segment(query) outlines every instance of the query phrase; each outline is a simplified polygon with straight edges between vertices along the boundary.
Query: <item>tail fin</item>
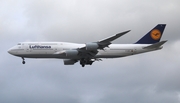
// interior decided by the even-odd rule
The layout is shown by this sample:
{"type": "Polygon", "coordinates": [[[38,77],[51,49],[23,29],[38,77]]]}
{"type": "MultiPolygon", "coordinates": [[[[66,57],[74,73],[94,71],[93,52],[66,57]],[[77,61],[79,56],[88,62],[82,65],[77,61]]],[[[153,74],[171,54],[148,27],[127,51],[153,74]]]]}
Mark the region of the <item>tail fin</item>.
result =
{"type": "Polygon", "coordinates": [[[159,24],[155,27],[144,36],[138,41],[137,40],[136,44],[153,44],[159,42],[162,36],[164,30],[166,26],[166,24],[159,24]]]}

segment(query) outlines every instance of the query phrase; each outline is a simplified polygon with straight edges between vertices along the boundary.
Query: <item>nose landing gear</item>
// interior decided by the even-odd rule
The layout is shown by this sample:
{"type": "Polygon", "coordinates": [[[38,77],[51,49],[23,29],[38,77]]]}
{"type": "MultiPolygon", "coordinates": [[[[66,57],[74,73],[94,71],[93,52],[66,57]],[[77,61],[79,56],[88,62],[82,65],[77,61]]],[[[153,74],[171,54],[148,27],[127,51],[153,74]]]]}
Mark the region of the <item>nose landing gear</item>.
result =
{"type": "Polygon", "coordinates": [[[24,57],[22,57],[23,61],[22,60],[22,64],[25,64],[25,61],[24,57]]]}

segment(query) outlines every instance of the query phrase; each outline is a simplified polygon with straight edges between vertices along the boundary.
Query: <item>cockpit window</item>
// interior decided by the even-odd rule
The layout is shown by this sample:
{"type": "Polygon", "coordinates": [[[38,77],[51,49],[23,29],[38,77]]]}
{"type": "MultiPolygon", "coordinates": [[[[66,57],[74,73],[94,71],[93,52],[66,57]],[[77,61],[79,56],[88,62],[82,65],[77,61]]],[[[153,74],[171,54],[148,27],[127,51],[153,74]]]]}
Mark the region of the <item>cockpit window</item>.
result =
{"type": "Polygon", "coordinates": [[[16,44],[19,45],[21,45],[21,43],[16,44]]]}

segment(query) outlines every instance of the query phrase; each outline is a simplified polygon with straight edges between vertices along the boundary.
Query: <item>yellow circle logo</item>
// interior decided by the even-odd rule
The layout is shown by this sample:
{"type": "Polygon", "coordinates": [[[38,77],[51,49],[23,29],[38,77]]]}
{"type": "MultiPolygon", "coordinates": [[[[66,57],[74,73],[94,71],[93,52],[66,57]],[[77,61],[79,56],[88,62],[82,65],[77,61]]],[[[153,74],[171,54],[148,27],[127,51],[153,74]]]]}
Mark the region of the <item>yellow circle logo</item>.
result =
{"type": "Polygon", "coordinates": [[[151,31],[151,35],[152,39],[156,40],[160,39],[161,35],[161,32],[157,29],[155,29],[151,31]]]}

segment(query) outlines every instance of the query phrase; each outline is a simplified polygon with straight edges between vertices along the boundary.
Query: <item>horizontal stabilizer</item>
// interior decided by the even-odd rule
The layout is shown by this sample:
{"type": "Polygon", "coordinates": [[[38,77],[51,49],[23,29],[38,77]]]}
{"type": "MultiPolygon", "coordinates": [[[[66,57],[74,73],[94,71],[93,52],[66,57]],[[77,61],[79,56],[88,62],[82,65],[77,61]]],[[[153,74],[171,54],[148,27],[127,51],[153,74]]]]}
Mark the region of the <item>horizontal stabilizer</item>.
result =
{"type": "Polygon", "coordinates": [[[149,46],[144,47],[143,49],[151,49],[158,48],[162,45],[168,41],[166,40],[167,41],[162,41],[151,45],[149,46]]]}

